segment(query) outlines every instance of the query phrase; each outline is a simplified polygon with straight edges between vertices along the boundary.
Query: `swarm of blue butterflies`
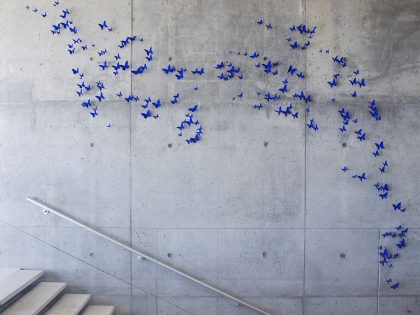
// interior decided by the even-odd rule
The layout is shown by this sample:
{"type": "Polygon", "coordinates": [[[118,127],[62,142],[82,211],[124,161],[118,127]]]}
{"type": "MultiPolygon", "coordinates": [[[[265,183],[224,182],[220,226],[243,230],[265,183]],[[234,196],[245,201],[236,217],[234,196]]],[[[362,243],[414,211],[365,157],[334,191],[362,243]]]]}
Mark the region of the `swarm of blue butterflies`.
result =
{"type": "MultiPolygon", "coordinates": [[[[236,51],[230,50],[231,60],[219,60],[216,64],[206,67],[216,72],[215,78],[227,84],[235,80],[246,80],[248,71],[256,71],[259,75],[271,78],[279,76],[281,82],[276,90],[258,90],[248,96],[259,99],[249,104],[251,110],[260,111],[264,109],[272,113],[275,117],[295,120],[301,118],[305,120],[307,131],[317,133],[320,128],[312,115],[311,106],[313,99],[307,90],[292,90],[301,80],[305,80],[306,76],[298,67],[264,56],[258,51],[236,51]],[[282,98],[294,99],[293,103],[288,102],[282,103],[282,98]]],[[[79,29],[72,18],[72,12],[61,4],[59,0],[53,0],[52,5],[53,14],[28,5],[24,8],[48,21],[52,36],[62,36],[69,40],[64,52],[71,56],[84,55],[99,58],[97,72],[102,73],[109,73],[110,79],[124,75],[137,76],[147,75],[154,63],[158,52],[150,45],[146,45],[147,41],[143,36],[138,35],[122,37],[113,47],[103,47],[79,37],[79,29]],[[143,45],[143,60],[134,65],[122,58],[124,50],[128,49],[133,45],[143,45]]],[[[95,79],[96,73],[90,74],[89,78],[80,67],[69,68],[75,79],[75,93],[81,100],[81,107],[94,119],[99,116],[103,108],[102,104],[110,95],[114,95],[129,104],[134,104],[138,110],[139,119],[147,121],[160,119],[160,110],[165,106],[177,107],[183,104],[180,91],[167,100],[147,95],[140,96],[113,90],[111,83],[95,79]]],[[[372,158],[379,163],[376,170],[352,170],[346,164],[340,169],[344,173],[349,172],[355,182],[364,185],[370,181],[372,185],[366,185],[384,202],[392,200],[389,205],[397,214],[407,212],[406,204],[393,195],[392,185],[384,179],[390,165],[386,157],[386,143],[382,140],[370,139],[356,117],[346,107],[340,106],[337,112],[340,123],[337,131],[340,135],[348,133],[353,136],[356,143],[372,140],[372,158]]],[[[338,54],[333,56],[329,48],[318,50],[321,57],[328,58],[337,70],[326,79],[325,84],[332,92],[341,85],[347,84],[354,91],[348,96],[352,99],[357,98],[368,84],[358,69],[349,70],[346,58],[338,54]]],[[[400,251],[406,248],[408,229],[400,224],[394,229],[386,232],[381,236],[388,242],[388,246],[383,245],[379,247],[380,264],[387,269],[390,276],[394,266],[394,261],[400,257],[400,251]]],[[[186,144],[195,144],[203,140],[204,128],[198,116],[202,106],[198,104],[184,104],[184,113],[176,127],[177,136],[184,138],[186,144]]],[[[288,49],[297,54],[304,52],[311,47],[311,43],[318,28],[300,24],[288,26],[289,35],[286,39],[288,49]]],[[[204,65],[179,65],[169,64],[161,69],[162,75],[175,80],[197,80],[209,74],[204,65]]],[[[371,100],[367,106],[373,124],[379,123],[382,118],[376,100],[371,100]]],[[[254,22],[257,29],[268,34],[276,27],[271,22],[261,19],[254,22]]],[[[97,21],[97,31],[104,36],[115,30],[107,20],[97,21]]],[[[229,102],[246,101],[246,94],[240,90],[233,94],[229,102]]],[[[388,276],[386,283],[392,289],[398,289],[401,283],[388,276]]],[[[331,102],[334,106],[341,101],[332,96],[331,102]]],[[[193,86],[193,93],[200,93],[199,86],[193,86]]],[[[111,128],[112,124],[107,122],[106,127],[111,128]]]]}

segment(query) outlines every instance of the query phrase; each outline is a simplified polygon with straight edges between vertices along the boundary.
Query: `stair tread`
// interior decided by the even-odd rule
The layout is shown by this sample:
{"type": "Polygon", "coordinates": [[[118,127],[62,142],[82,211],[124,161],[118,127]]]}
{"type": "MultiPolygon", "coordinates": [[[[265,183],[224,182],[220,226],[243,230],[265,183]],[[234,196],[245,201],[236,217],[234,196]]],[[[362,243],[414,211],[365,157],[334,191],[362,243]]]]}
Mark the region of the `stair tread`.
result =
{"type": "Polygon", "coordinates": [[[40,282],[39,284],[17,301],[4,311],[1,315],[33,315],[37,314],[41,311],[55,298],[64,290],[67,284],[60,282],[40,282]]]}
{"type": "Polygon", "coordinates": [[[43,275],[43,271],[37,270],[18,270],[12,271],[4,271],[5,275],[7,273],[1,280],[0,285],[0,306],[3,305],[12,298],[37,280],[43,275]]]}
{"type": "Polygon", "coordinates": [[[54,305],[51,309],[46,312],[46,315],[76,315],[86,306],[89,301],[92,295],[86,294],[64,294],[54,305]]]}
{"type": "Polygon", "coordinates": [[[18,268],[4,268],[0,269],[0,280],[19,270],[21,269],[18,268]]]}
{"type": "Polygon", "coordinates": [[[90,305],[83,314],[84,315],[112,315],[114,311],[115,307],[113,306],[108,306],[94,305],[90,305]]]}

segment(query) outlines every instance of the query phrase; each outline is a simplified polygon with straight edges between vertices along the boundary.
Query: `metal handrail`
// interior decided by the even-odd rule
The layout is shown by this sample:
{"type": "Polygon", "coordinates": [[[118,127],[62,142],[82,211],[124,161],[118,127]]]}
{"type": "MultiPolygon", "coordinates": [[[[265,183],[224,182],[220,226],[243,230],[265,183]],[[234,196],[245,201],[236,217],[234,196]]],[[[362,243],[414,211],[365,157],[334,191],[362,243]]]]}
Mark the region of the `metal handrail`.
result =
{"type": "Polygon", "coordinates": [[[152,257],[147,254],[128,246],[117,240],[108,236],[97,230],[73,218],[54,209],[47,205],[32,198],[28,197],[26,199],[30,202],[42,208],[44,214],[50,213],[50,212],[79,226],[111,242],[143,258],[155,263],[160,266],[167,269],[192,281],[236,302],[236,305],[242,305],[252,309],[262,314],[267,315],[273,315],[245,301],[228,293],[209,284],[208,284],[201,280],[184,272],[173,267],[159,260],[152,257]]]}

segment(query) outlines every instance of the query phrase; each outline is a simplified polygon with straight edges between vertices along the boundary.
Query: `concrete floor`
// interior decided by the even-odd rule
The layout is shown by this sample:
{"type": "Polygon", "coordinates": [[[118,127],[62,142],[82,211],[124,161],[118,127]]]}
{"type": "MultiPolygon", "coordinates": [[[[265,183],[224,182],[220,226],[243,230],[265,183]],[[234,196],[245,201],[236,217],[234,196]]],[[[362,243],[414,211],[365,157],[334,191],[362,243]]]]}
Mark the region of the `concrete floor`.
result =
{"type": "Polygon", "coordinates": [[[123,51],[121,56],[135,66],[144,63],[144,49],[152,45],[156,52],[153,68],[142,76],[120,76],[116,79],[98,71],[99,58],[83,55],[69,56],[65,49],[71,35],[55,37],[48,31],[57,12],[49,0],[0,1],[0,220],[0,246],[0,266],[46,269],[47,279],[66,281],[73,292],[93,294],[93,301],[115,303],[118,314],[186,314],[209,315],[255,314],[177,276],[129,254],[60,219],[42,215],[39,210],[24,200],[27,195],[37,197],[73,216],[151,254],[279,315],[364,314],[389,315],[420,314],[420,203],[418,158],[420,154],[420,88],[420,0],[353,0],[142,0],[62,1],[77,22],[81,37],[98,44],[91,54],[114,45],[130,34],[145,36],[145,41],[123,51]],[[294,91],[307,90],[314,99],[308,119],[313,116],[321,129],[317,133],[305,128],[304,107],[300,104],[300,120],[279,118],[270,107],[256,112],[251,105],[258,101],[254,90],[276,91],[285,75],[268,77],[250,63],[229,54],[229,50],[254,52],[282,62],[282,66],[296,65],[307,75],[305,80],[290,79],[294,91]],[[77,66],[96,80],[107,80],[110,97],[101,105],[100,116],[94,119],[80,106],[71,69],[77,66]],[[401,223],[410,227],[406,247],[390,273],[379,265],[378,246],[386,242],[380,234],[401,223]],[[329,58],[338,54],[347,57],[349,71],[358,68],[368,84],[355,100],[349,95],[354,89],[347,84],[332,90],[326,82],[339,69],[329,58]],[[202,106],[197,114],[206,133],[200,143],[190,146],[177,136],[177,126],[192,103],[202,106]],[[143,121],[135,104],[129,105],[113,94],[120,91],[164,100],[159,121],[143,121]],[[290,24],[317,25],[317,32],[307,52],[293,51],[287,44],[290,24]],[[338,110],[343,105],[359,120],[367,134],[367,141],[360,143],[351,132],[341,135],[338,110]],[[170,63],[179,66],[206,67],[206,76],[177,81],[164,75],[160,69],[170,63]],[[226,83],[218,79],[214,65],[222,60],[235,60],[247,78],[226,83]],[[383,156],[391,163],[388,172],[382,177],[376,172],[378,161],[372,157],[373,143],[381,139],[387,144],[383,156]],[[391,184],[391,200],[381,201],[370,184],[384,180],[391,184]],[[368,114],[368,101],[376,99],[383,119],[378,124],[368,114]],[[404,214],[394,212],[390,203],[401,199],[408,208],[404,214]],[[25,4],[49,11],[46,19],[24,9],[25,4]],[[115,31],[99,34],[97,23],[106,19],[115,31]],[[366,170],[369,183],[355,182],[350,175],[366,170]],[[391,290],[385,281],[389,276],[401,282],[399,290],[391,290]],[[167,101],[179,91],[183,101],[176,108],[167,101]],[[255,23],[261,18],[274,25],[269,32],[255,23]],[[242,100],[231,100],[242,90],[247,97],[242,100]],[[319,54],[319,49],[331,49],[331,55],[319,54]],[[349,174],[340,172],[344,164],[350,168],[349,174]],[[335,105],[329,101],[333,95],[339,101],[335,105]]]}

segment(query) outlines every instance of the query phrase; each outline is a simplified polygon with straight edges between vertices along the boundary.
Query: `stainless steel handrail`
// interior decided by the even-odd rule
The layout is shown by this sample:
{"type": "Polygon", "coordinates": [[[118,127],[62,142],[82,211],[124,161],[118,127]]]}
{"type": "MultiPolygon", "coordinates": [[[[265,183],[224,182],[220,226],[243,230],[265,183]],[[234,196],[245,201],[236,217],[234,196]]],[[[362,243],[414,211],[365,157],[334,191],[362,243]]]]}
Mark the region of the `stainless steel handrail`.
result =
{"type": "Polygon", "coordinates": [[[42,208],[44,213],[52,213],[75,224],[117,245],[141,257],[157,264],[162,267],[167,269],[192,281],[236,302],[237,305],[242,305],[250,308],[262,314],[267,315],[273,315],[245,301],[228,293],[209,284],[208,284],[201,280],[169,265],[142,252],[124,244],[116,239],[112,238],[93,228],[88,226],[77,220],[72,218],[71,217],[56,210],[47,205],[32,198],[27,197],[27,200],[32,203],[42,208]]]}

